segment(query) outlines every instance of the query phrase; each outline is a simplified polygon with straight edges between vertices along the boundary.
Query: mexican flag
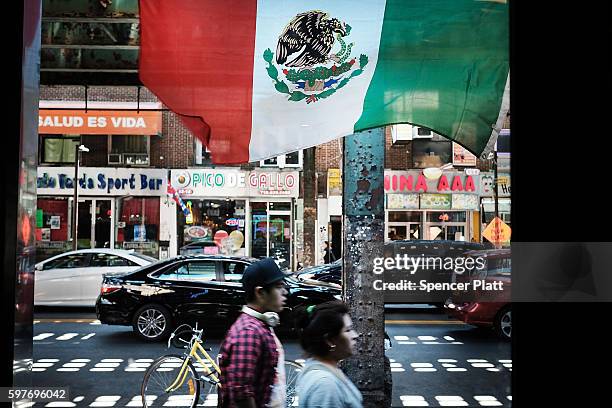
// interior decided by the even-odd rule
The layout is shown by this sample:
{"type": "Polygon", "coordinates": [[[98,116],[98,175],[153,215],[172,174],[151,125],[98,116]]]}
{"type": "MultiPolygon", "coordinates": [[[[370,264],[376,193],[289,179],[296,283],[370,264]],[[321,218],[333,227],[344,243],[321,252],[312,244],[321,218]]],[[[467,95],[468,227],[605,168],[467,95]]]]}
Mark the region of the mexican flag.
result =
{"type": "Polygon", "coordinates": [[[408,123],[428,128],[455,141],[477,155],[481,154],[492,137],[497,136],[508,108],[509,68],[508,6],[504,0],[381,0],[357,1],[201,0],[140,0],[141,41],[139,78],[165,105],[178,114],[189,129],[208,146],[215,164],[251,162],[313,146],[363,130],[391,124],[408,123]]]}

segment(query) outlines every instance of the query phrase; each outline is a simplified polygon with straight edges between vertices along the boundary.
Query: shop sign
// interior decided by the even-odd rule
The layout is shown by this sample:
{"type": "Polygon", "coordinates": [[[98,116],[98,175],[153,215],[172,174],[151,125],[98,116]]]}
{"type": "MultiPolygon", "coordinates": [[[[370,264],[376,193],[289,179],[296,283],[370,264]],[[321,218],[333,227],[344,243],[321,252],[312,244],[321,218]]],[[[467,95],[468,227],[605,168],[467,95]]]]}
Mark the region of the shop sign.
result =
{"type": "Polygon", "coordinates": [[[419,209],[419,194],[386,194],[387,206],[388,209],[419,209]]]}
{"type": "MultiPolygon", "coordinates": [[[[166,194],[167,184],[167,171],[159,169],[107,168],[96,168],[80,167],[78,176],[79,194],[91,196],[114,196],[137,195],[161,196],[166,194]]],[[[70,167],[38,167],[37,195],[72,195],[74,190],[74,168],[70,167]]]]}
{"type": "Polygon", "coordinates": [[[480,191],[480,175],[469,175],[463,172],[443,172],[439,178],[429,179],[425,176],[421,170],[397,171],[385,170],[384,183],[385,193],[392,193],[406,194],[415,193],[444,194],[453,194],[457,193],[479,195],[480,191]]]}
{"type": "Polygon", "coordinates": [[[421,209],[451,209],[452,200],[451,198],[451,194],[420,194],[420,205],[421,209]]]}
{"type": "Polygon", "coordinates": [[[63,110],[39,109],[39,134],[93,134],[106,135],[110,134],[119,135],[155,135],[162,132],[162,116],[160,111],[152,111],[142,110],[138,113],[134,111],[121,111],[79,110],[63,110]]]}
{"type": "Polygon", "coordinates": [[[239,220],[235,218],[230,218],[225,221],[225,224],[228,226],[238,226],[239,224],[239,220]]]}
{"type": "Polygon", "coordinates": [[[154,242],[144,242],[140,241],[138,242],[123,242],[122,247],[124,250],[128,250],[133,249],[138,251],[142,251],[149,250],[147,251],[155,250],[156,248],[156,243],[154,242]]]}
{"type": "Polygon", "coordinates": [[[272,196],[297,197],[299,193],[299,171],[253,171],[249,172],[230,169],[212,169],[194,170],[189,169],[185,170],[171,170],[171,183],[182,197],[249,197],[272,196]]]}
{"type": "MultiPolygon", "coordinates": [[[[494,181],[495,181],[493,172],[481,173],[481,197],[494,197],[494,181]]],[[[498,173],[498,197],[511,197],[511,179],[509,173],[498,173]]]]}
{"type": "Polygon", "coordinates": [[[340,169],[328,169],[327,181],[328,183],[328,196],[342,196],[342,177],[340,169]]]}
{"type": "Polygon", "coordinates": [[[466,210],[479,211],[479,197],[475,195],[463,194],[452,194],[452,209],[457,210],[466,210]]]}

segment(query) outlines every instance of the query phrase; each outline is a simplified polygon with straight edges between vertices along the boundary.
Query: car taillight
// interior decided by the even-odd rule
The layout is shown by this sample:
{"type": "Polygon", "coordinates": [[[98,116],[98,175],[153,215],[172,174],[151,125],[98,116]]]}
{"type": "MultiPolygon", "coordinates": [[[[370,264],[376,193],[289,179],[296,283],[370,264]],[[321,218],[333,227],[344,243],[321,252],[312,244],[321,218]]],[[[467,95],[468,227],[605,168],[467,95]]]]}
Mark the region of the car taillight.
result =
{"type": "Polygon", "coordinates": [[[103,283],[101,287],[101,293],[102,295],[111,293],[121,289],[121,285],[115,284],[111,284],[103,283]]]}

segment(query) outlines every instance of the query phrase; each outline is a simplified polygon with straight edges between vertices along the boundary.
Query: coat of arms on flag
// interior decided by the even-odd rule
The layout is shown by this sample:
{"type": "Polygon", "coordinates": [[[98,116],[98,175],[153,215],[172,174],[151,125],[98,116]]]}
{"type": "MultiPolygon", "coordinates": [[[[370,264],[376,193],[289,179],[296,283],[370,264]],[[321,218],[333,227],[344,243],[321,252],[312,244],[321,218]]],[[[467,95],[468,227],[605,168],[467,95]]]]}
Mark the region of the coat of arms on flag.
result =
{"type": "Polygon", "coordinates": [[[269,48],[264,52],[263,58],[267,63],[267,71],[277,91],[288,95],[290,101],[300,101],[305,99],[307,103],[315,102],[321,98],[327,98],[346,85],[352,78],[361,74],[369,59],[365,54],[360,55],[358,69],[355,65],[358,60],[350,55],[354,43],[347,44],[345,40],[350,34],[352,27],[336,18],[330,18],[329,13],[317,10],[297,14],[288,24],[278,39],[275,56],[269,48]],[[279,73],[277,67],[283,67],[282,72],[284,78],[279,78],[279,73]],[[340,49],[333,50],[337,43],[340,49]]]}

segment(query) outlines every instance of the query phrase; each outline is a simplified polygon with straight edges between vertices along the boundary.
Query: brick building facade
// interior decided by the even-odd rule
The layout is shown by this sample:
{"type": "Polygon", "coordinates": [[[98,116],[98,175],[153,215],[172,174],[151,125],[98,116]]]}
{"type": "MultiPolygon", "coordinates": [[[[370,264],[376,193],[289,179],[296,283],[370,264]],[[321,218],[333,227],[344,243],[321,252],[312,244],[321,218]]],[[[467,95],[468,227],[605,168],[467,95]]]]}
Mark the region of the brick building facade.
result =
{"type": "MultiPolygon", "coordinates": [[[[151,136],[150,141],[150,167],[159,168],[181,168],[194,166],[194,138],[180,120],[177,115],[170,111],[162,111],[162,134],[151,136]]],[[[97,86],[91,86],[86,89],[84,86],[48,86],[42,85],[40,89],[40,101],[76,101],[84,103],[87,94],[87,102],[131,102],[135,103],[138,99],[138,88],[133,86],[117,86],[113,87],[97,86]]],[[[108,139],[97,135],[84,135],[82,141],[90,150],[89,154],[83,155],[82,166],[99,167],[108,166],[108,139]]],[[[140,102],[159,102],[158,98],[144,87],[140,88],[140,102]]]]}

